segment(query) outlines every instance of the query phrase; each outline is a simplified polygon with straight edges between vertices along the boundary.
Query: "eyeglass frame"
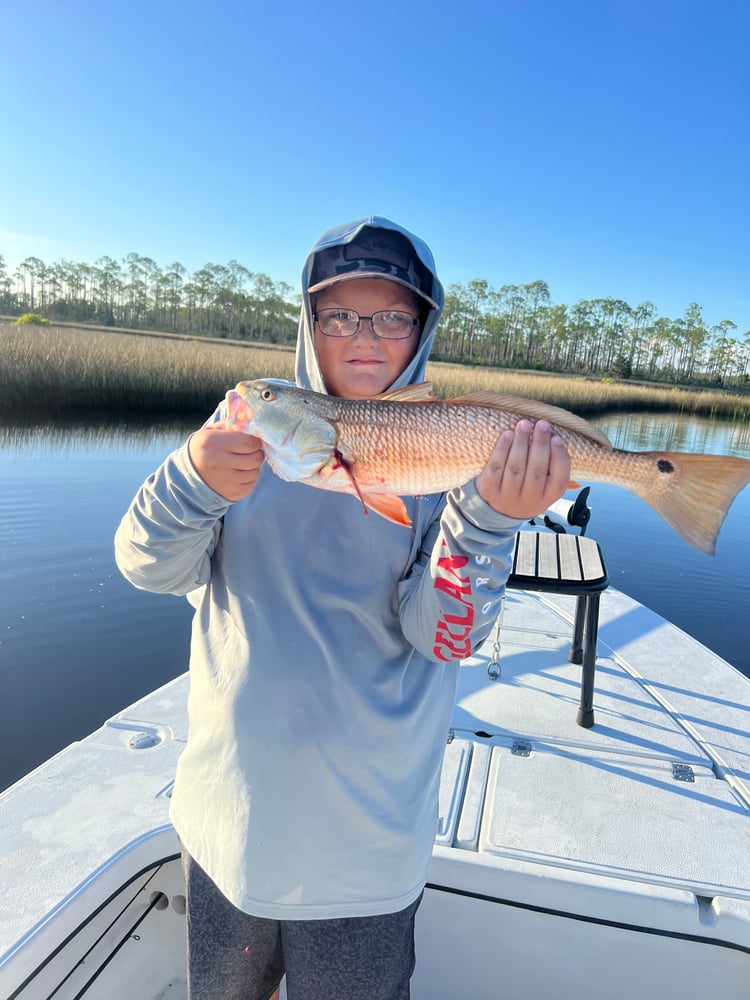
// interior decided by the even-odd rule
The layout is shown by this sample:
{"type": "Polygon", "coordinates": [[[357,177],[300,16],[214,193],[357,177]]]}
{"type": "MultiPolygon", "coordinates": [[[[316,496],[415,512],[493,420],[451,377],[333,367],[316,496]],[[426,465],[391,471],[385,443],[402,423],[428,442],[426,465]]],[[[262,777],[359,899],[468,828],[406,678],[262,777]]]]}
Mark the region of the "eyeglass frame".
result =
{"type": "Polygon", "coordinates": [[[324,331],[319,321],[319,313],[315,310],[312,315],[313,321],[318,324],[321,334],[332,339],[350,339],[359,333],[362,321],[367,320],[370,325],[370,329],[375,337],[387,341],[398,341],[406,339],[412,335],[415,328],[420,325],[420,317],[413,317],[404,310],[385,309],[377,311],[369,316],[362,316],[355,309],[339,307],[332,307],[328,309],[321,310],[321,312],[345,312],[354,314],[357,318],[357,324],[355,330],[350,334],[331,334],[324,331]],[[404,336],[396,337],[384,337],[376,332],[372,322],[374,318],[383,313],[398,313],[411,319],[411,329],[404,336]]]}

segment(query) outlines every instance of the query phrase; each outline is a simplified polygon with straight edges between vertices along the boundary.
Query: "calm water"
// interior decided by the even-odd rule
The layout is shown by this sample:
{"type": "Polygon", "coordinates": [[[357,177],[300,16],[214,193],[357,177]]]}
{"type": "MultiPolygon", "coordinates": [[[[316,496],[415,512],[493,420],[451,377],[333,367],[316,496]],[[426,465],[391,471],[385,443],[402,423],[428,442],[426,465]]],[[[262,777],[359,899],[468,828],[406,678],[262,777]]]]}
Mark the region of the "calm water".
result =
{"type": "MultiPolygon", "coordinates": [[[[84,737],[112,714],[186,669],[189,643],[190,608],[184,599],[138,592],[120,577],[113,560],[112,538],[115,527],[141,482],[188,434],[192,426],[79,428],[67,427],[0,428],[0,790],[76,738],[84,737]]],[[[705,557],[682,542],[647,506],[623,490],[595,485],[591,492],[592,518],[588,533],[603,545],[613,585],[637,598],[700,639],[750,676],[750,646],[745,635],[750,597],[750,487],[738,497],[723,527],[716,559],[705,557]]],[[[750,427],[701,420],[620,414],[597,420],[617,446],[731,453],[750,458],[750,427]]]]}

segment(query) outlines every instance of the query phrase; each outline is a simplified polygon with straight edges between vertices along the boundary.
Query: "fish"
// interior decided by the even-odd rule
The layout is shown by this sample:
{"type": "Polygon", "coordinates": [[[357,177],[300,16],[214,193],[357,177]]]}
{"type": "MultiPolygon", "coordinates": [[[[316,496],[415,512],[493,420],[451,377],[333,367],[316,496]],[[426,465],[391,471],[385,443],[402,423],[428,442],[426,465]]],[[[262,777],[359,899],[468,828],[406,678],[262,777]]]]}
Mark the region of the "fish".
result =
{"type": "Polygon", "coordinates": [[[428,382],[398,388],[369,399],[351,400],[320,394],[277,379],[258,379],[240,382],[226,394],[226,427],[259,437],[267,462],[280,478],[358,497],[364,507],[399,525],[411,525],[402,497],[441,493],[468,482],[482,471],[500,433],[525,418],[533,423],[546,419],[568,447],[574,479],[609,484],[630,490],[651,506],[686,541],[708,555],[714,555],[721,525],[738,492],[750,481],[750,460],[732,456],[660,451],[631,451],[615,448],[604,433],[583,418],[567,410],[539,401],[487,390],[440,400],[428,382]]]}

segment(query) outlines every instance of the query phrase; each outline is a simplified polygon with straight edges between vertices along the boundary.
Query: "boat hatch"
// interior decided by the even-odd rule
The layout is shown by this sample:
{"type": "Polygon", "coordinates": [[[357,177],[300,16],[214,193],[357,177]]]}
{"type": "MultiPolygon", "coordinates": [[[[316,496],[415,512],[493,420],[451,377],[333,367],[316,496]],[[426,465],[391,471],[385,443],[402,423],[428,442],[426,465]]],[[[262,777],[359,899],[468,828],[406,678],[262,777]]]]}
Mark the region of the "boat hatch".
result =
{"type": "Polygon", "coordinates": [[[719,779],[709,767],[634,755],[499,738],[480,741],[457,737],[446,748],[442,775],[438,845],[599,874],[677,887],[709,897],[719,893],[750,899],[747,883],[747,837],[750,832],[750,816],[727,782],[719,779]],[[722,850],[715,849],[718,823],[722,832],[722,850]]]}

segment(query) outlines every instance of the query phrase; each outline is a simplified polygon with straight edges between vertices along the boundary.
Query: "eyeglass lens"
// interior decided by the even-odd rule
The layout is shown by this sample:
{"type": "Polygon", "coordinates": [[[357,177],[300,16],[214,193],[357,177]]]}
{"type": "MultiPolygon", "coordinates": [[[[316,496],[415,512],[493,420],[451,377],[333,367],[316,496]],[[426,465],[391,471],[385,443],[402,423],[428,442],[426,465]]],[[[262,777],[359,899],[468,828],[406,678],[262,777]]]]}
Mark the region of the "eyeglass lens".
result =
{"type": "Polygon", "coordinates": [[[355,310],[332,309],[319,311],[315,317],[323,335],[338,337],[350,337],[357,333],[362,321],[369,321],[375,335],[384,339],[404,339],[410,335],[418,323],[417,319],[405,312],[390,310],[379,311],[369,316],[360,316],[355,310]]]}

